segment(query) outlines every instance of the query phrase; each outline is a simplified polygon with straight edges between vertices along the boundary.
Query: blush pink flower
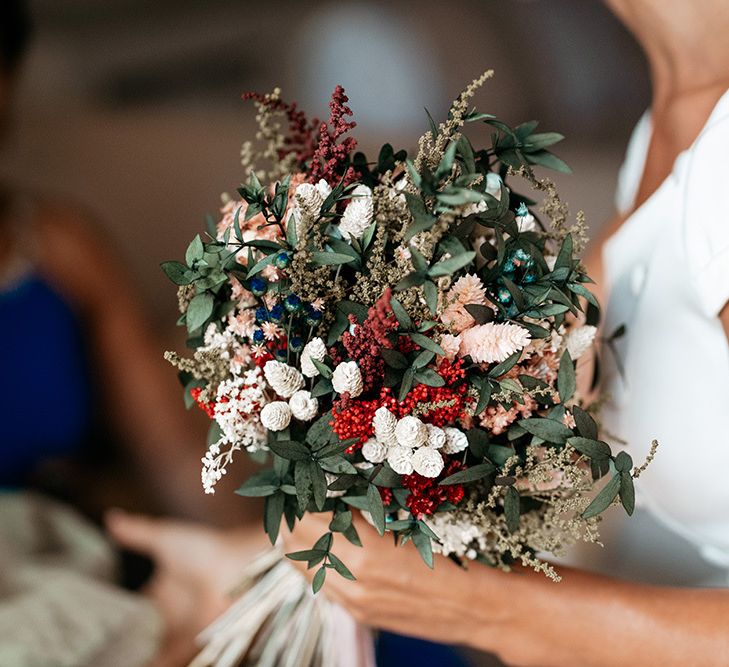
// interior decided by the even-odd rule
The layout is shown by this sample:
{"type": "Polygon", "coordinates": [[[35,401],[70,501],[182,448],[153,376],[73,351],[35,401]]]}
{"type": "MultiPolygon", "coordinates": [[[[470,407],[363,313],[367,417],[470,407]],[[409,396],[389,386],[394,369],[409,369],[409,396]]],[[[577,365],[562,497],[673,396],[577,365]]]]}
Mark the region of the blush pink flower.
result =
{"type": "Polygon", "coordinates": [[[488,323],[467,329],[461,336],[460,356],[470,356],[475,363],[487,363],[502,362],[515,352],[524,348],[530,342],[530,336],[527,330],[519,326],[508,323],[488,323]]]}
{"type": "Polygon", "coordinates": [[[446,307],[441,315],[441,321],[451,327],[455,332],[459,333],[476,324],[475,320],[465,307],[469,305],[486,305],[487,301],[481,279],[474,275],[468,274],[458,279],[448,292],[446,296],[446,307]]]}
{"type": "Polygon", "coordinates": [[[269,341],[274,341],[284,333],[281,328],[273,322],[266,322],[262,324],[261,329],[263,332],[265,338],[269,341]]]}
{"type": "Polygon", "coordinates": [[[444,334],[441,338],[440,345],[445,354],[445,358],[451,361],[458,355],[461,342],[460,336],[456,336],[449,334],[444,334]]]}

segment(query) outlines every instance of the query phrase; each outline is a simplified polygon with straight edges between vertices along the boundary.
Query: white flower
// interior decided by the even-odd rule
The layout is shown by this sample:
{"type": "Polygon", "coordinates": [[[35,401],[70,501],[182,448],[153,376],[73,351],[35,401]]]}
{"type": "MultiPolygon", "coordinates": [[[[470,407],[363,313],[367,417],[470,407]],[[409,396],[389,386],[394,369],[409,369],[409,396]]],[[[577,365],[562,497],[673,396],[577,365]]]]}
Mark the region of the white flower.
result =
{"type": "Polygon", "coordinates": [[[280,431],[286,429],[290,422],[292,414],[291,409],[287,403],[282,401],[274,401],[264,406],[260,413],[261,422],[265,428],[271,431],[280,431]]]}
{"type": "Polygon", "coordinates": [[[537,228],[536,222],[534,217],[531,213],[527,211],[525,215],[517,215],[515,219],[518,229],[520,233],[526,232],[533,231],[537,228]]]}
{"type": "Polygon", "coordinates": [[[569,352],[570,356],[573,360],[577,360],[589,349],[593,342],[597,331],[596,327],[589,325],[584,325],[570,330],[566,337],[565,342],[566,347],[569,352]]]}
{"type": "Polygon", "coordinates": [[[446,438],[446,442],[441,451],[446,454],[455,454],[464,451],[468,446],[468,441],[466,435],[458,429],[454,427],[445,427],[444,430],[446,438]]]}
{"type": "Polygon", "coordinates": [[[335,369],[332,376],[332,385],[335,391],[340,394],[347,393],[352,397],[356,397],[362,393],[363,387],[361,372],[356,362],[350,361],[340,363],[335,369]]]}
{"type": "Polygon", "coordinates": [[[398,474],[405,475],[411,474],[414,469],[412,463],[412,451],[409,447],[397,446],[390,447],[387,454],[387,461],[393,471],[398,474]]]}
{"type": "Polygon", "coordinates": [[[304,383],[303,377],[298,370],[284,363],[273,360],[269,360],[264,367],[264,374],[269,384],[276,394],[284,398],[290,398],[297,391],[303,387],[304,383]]]}
{"type": "Polygon", "coordinates": [[[295,418],[302,421],[309,421],[317,415],[318,409],[318,400],[314,397],[312,397],[310,392],[306,390],[299,390],[293,394],[289,401],[289,405],[292,413],[295,418]]]}
{"type": "Polygon", "coordinates": [[[388,447],[374,438],[369,438],[363,445],[361,451],[364,458],[368,461],[375,464],[382,463],[387,457],[388,451],[388,447]]]}
{"type": "Polygon", "coordinates": [[[397,423],[397,417],[383,406],[376,410],[374,415],[372,424],[378,441],[387,446],[393,446],[397,444],[397,439],[395,435],[395,430],[397,423]]]}
{"type": "Polygon", "coordinates": [[[317,184],[303,183],[297,186],[294,195],[294,204],[291,215],[294,221],[296,227],[297,237],[300,238],[305,228],[319,216],[320,209],[326,198],[330,193],[331,189],[326,181],[322,180],[317,184]]]}
{"type": "Polygon", "coordinates": [[[431,424],[425,424],[428,432],[428,436],[427,447],[434,449],[441,449],[446,443],[446,435],[443,429],[431,424]]]}
{"type": "Polygon", "coordinates": [[[373,203],[372,192],[369,187],[362,185],[358,185],[351,193],[352,197],[343,214],[339,225],[339,229],[344,239],[361,238],[365,230],[372,222],[374,208],[373,203]]]}
{"type": "Polygon", "coordinates": [[[498,174],[494,173],[488,173],[486,177],[486,192],[490,195],[494,197],[499,201],[501,197],[501,191],[502,179],[498,174]]]}
{"type": "Polygon", "coordinates": [[[318,370],[311,360],[313,359],[319,362],[322,362],[327,353],[325,344],[321,338],[315,337],[308,342],[303,349],[301,355],[301,372],[307,377],[315,377],[319,375],[318,370]]]}
{"type": "Polygon", "coordinates": [[[415,451],[411,460],[414,471],[419,474],[425,477],[432,478],[437,477],[442,471],[444,467],[444,463],[443,458],[437,450],[427,447],[423,447],[415,451]]]}
{"type": "Polygon", "coordinates": [[[416,448],[420,447],[426,443],[428,439],[428,431],[425,424],[416,417],[409,415],[399,420],[395,429],[395,435],[399,445],[412,448],[416,448]]]}

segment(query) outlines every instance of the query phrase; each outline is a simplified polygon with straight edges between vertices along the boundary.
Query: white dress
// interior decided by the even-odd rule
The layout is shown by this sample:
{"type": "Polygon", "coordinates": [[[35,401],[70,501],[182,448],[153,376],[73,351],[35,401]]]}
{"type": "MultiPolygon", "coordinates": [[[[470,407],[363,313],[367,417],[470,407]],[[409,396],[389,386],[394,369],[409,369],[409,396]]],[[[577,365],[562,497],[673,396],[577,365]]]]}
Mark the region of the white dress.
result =
{"type": "MultiPolygon", "coordinates": [[[[604,333],[607,337],[623,323],[627,333],[615,342],[615,354],[605,351],[606,386],[609,397],[603,416],[606,429],[625,442],[637,465],[641,463],[654,437],[661,443],[654,462],[636,483],[640,501],[657,519],[697,547],[706,560],[729,570],[729,346],[718,315],[729,299],[729,208],[726,197],[729,192],[729,91],[719,101],[695,143],[678,157],[669,176],[652,196],[629,217],[604,246],[605,285],[608,293],[604,333]]],[[[619,179],[617,201],[620,212],[631,211],[645,163],[651,132],[651,118],[645,114],[634,131],[619,179]]]]}

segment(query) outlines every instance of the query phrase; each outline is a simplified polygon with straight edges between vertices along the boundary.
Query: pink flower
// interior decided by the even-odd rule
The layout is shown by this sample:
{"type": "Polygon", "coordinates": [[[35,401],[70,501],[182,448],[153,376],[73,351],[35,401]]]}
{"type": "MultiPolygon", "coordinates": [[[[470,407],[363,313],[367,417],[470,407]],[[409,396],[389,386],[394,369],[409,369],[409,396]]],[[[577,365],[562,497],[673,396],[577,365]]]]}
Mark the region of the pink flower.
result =
{"type": "Polygon", "coordinates": [[[472,304],[477,305],[486,305],[487,303],[481,279],[474,275],[468,274],[458,279],[446,295],[446,307],[441,315],[441,321],[448,325],[455,331],[459,333],[475,324],[475,320],[467,310],[465,306],[472,304]]]}
{"type": "Polygon", "coordinates": [[[487,363],[502,362],[515,352],[524,348],[530,342],[530,336],[527,330],[519,326],[508,323],[488,323],[470,328],[461,335],[460,356],[470,356],[477,363],[487,363]]]}
{"type": "Polygon", "coordinates": [[[261,326],[264,336],[268,341],[273,341],[277,338],[283,333],[281,329],[273,322],[264,322],[261,326]]]}
{"type": "Polygon", "coordinates": [[[255,312],[249,309],[247,309],[235,314],[237,315],[230,314],[228,318],[228,326],[235,335],[243,337],[252,337],[255,326],[255,312]]]}
{"type": "Polygon", "coordinates": [[[448,292],[448,298],[449,302],[456,301],[464,305],[471,304],[486,305],[486,299],[483,285],[480,279],[474,275],[468,274],[458,279],[448,292]]]}
{"type": "Polygon", "coordinates": [[[460,346],[461,340],[460,336],[456,336],[449,334],[444,334],[441,338],[440,345],[444,352],[447,359],[451,361],[457,356],[460,346]]]}

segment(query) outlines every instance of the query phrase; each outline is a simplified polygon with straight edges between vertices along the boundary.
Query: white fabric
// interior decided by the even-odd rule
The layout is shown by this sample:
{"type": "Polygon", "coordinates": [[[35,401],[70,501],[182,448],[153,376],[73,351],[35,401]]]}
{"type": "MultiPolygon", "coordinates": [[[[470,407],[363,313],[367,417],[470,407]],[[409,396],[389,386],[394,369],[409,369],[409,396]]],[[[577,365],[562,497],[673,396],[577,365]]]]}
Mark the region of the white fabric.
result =
{"type": "MultiPolygon", "coordinates": [[[[729,568],[729,486],[725,480],[729,465],[729,346],[718,315],[729,299],[729,210],[725,196],[729,181],[729,92],[722,97],[694,144],[678,157],[668,178],[646,202],[633,212],[605,246],[603,253],[608,298],[604,333],[608,336],[623,323],[627,333],[615,343],[616,355],[606,352],[606,379],[609,401],[603,417],[608,432],[626,442],[637,463],[641,463],[654,437],[661,443],[655,461],[637,483],[641,501],[664,523],[697,546],[709,561],[729,568]]],[[[645,163],[651,130],[650,117],[643,116],[632,138],[620,176],[616,203],[623,215],[631,210],[645,163]]]]}

